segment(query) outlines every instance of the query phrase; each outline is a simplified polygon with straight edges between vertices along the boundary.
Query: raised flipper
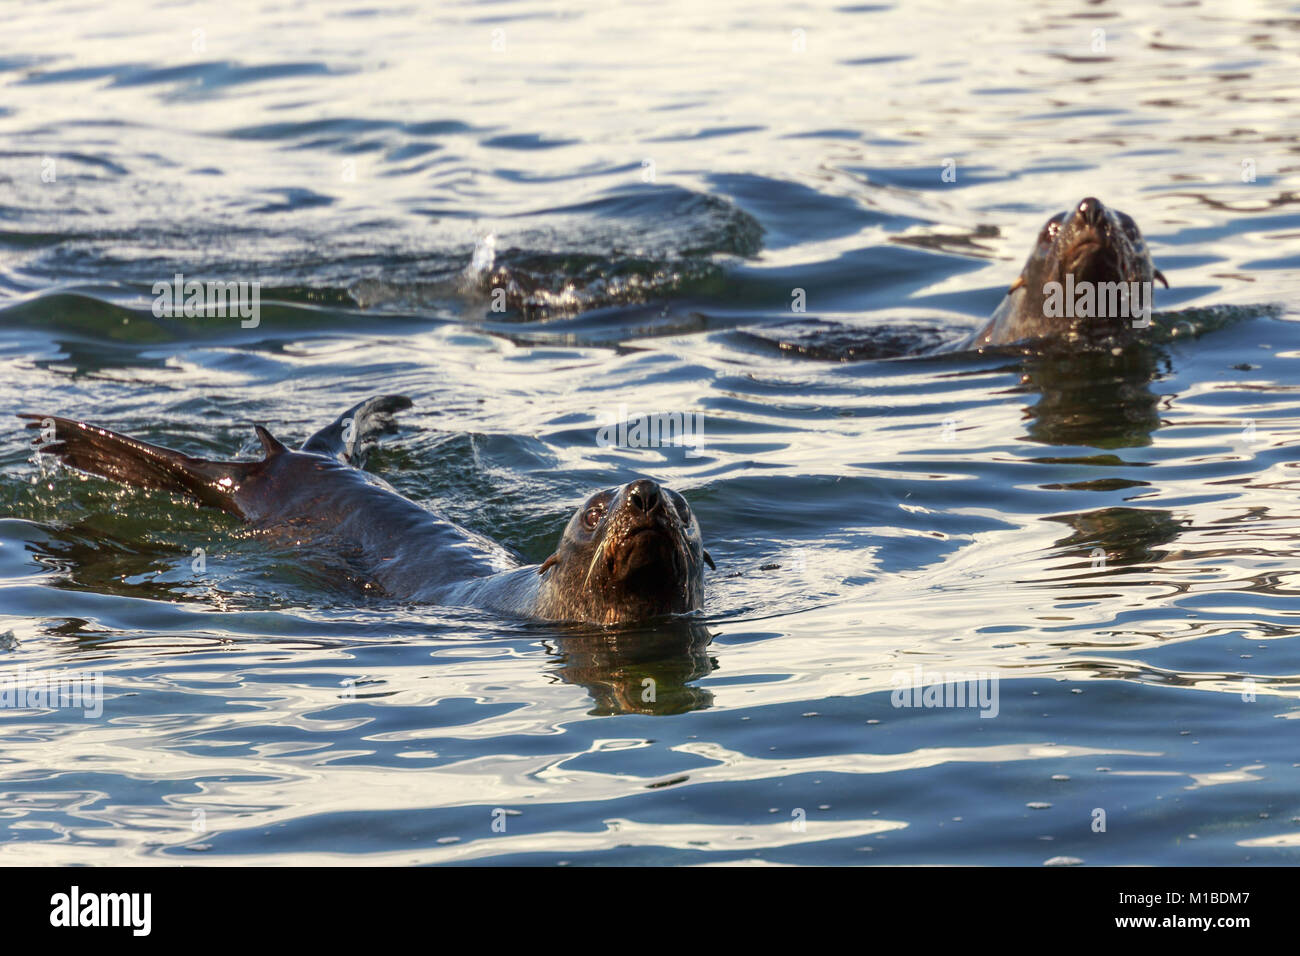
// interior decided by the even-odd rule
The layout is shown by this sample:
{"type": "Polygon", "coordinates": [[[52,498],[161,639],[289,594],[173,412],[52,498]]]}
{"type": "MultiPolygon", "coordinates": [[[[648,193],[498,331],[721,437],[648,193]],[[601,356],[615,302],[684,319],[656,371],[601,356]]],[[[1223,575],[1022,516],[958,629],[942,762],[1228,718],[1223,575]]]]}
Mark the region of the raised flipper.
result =
{"type": "Polygon", "coordinates": [[[392,415],[413,405],[410,399],[398,394],[373,397],[349,409],[331,424],[317,432],[302,447],[300,451],[324,455],[358,468],[363,468],[369,453],[377,445],[379,436],[395,431],[397,425],[392,415]]]}
{"type": "Polygon", "coordinates": [[[164,490],[180,494],[200,503],[244,517],[234,497],[242,484],[263,469],[267,461],[286,450],[265,428],[255,426],[267,458],[253,462],[223,462],[191,457],[171,449],[151,444],[84,422],[53,416],[20,413],[19,418],[28,420],[27,428],[39,431],[40,435],[33,443],[39,452],[56,456],[64,465],[135,487],[164,490]]]}

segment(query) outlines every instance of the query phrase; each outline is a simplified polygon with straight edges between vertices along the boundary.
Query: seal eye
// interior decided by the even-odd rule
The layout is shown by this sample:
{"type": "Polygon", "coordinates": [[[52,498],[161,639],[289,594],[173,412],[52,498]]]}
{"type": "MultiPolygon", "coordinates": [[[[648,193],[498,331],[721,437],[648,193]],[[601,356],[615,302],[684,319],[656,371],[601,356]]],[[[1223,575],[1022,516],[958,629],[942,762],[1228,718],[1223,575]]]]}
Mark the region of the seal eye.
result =
{"type": "Polygon", "coordinates": [[[684,526],[690,526],[692,519],[692,515],[689,507],[683,498],[676,497],[674,501],[677,513],[684,526]]]}
{"type": "Polygon", "coordinates": [[[1061,223],[1065,217],[1065,213],[1059,213],[1047,221],[1041,232],[1038,240],[1039,244],[1049,244],[1054,243],[1060,231],[1061,223]]]}
{"type": "Polygon", "coordinates": [[[593,505],[584,512],[582,520],[583,526],[589,531],[595,529],[604,515],[606,510],[605,505],[593,505]]]}

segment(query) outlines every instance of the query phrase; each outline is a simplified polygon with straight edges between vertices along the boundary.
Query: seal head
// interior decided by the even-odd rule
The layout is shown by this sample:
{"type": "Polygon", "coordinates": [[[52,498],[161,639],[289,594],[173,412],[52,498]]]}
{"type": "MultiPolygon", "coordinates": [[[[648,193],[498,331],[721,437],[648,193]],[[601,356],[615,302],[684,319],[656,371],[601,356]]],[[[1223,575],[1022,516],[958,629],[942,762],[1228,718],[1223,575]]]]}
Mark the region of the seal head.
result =
{"type": "Polygon", "coordinates": [[[715,566],[702,545],[697,519],[683,496],[650,480],[639,479],[625,485],[600,491],[590,496],[569,520],[555,553],[537,569],[541,578],[536,609],[538,616],[614,624],[699,610],[703,603],[703,566],[715,566]]]}
{"type": "Polygon", "coordinates": [[[973,340],[972,347],[1006,344],[1032,338],[1059,337],[1077,344],[1122,344],[1133,338],[1133,331],[1149,324],[1152,282],[1159,281],[1168,288],[1167,280],[1154,266],[1138,226],[1131,217],[1088,196],[1073,209],[1050,217],[1040,232],[1030,256],[992,320],[973,340]]]}

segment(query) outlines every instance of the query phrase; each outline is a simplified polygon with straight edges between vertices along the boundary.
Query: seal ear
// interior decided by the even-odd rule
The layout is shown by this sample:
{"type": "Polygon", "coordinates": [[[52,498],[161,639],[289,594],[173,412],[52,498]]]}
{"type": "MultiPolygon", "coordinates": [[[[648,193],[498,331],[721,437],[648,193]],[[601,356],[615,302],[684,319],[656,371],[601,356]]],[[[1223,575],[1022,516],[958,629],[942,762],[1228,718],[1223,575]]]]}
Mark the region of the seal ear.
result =
{"type": "Polygon", "coordinates": [[[255,425],[255,430],[265,453],[268,458],[288,451],[287,447],[280,442],[266,429],[259,425],[255,425]]]}
{"type": "Polygon", "coordinates": [[[707,563],[711,570],[717,571],[714,561],[706,550],[702,550],[703,559],[707,563]]]}
{"type": "Polygon", "coordinates": [[[553,554],[545,560],[538,569],[538,576],[543,574],[552,567],[559,564],[559,559],[558,554],[553,554]]]}
{"type": "Polygon", "coordinates": [[[1153,273],[1153,278],[1161,282],[1167,290],[1170,288],[1168,281],[1161,271],[1157,269],[1153,273]]]}
{"type": "Polygon", "coordinates": [[[1006,294],[1008,295],[1020,288],[1026,285],[1026,282],[1023,273],[1013,281],[1008,289],[1006,294]]]}

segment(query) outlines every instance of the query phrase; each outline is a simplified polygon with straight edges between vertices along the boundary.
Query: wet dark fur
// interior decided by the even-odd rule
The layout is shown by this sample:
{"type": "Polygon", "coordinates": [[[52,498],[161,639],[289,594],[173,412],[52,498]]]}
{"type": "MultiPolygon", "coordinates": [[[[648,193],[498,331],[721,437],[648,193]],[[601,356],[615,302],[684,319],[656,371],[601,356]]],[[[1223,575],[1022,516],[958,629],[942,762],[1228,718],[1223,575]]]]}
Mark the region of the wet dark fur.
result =
{"type": "Polygon", "coordinates": [[[1057,214],[1047,221],[1025,266],[990,322],[959,347],[970,348],[1004,345],[1031,339],[1056,338],[1074,345],[1124,345],[1141,333],[1142,322],[1119,316],[1068,317],[1048,314],[1045,286],[1052,281],[1066,287],[1068,275],[1076,288],[1086,283],[1136,282],[1140,283],[1165,282],[1163,275],[1155,269],[1143,238],[1134,220],[1123,212],[1105,207],[1099,200],[1089,197],[1067,212],[1057,214]]]}
{"type": "Polygon", "coordinates": [[[392,428],[392,413],[411,406],[404,396],[382,396],[353,407],[293,452],[260,426],[256,429],[266,456],[257,462],[225,462],[194,458],[83,422],[51,416],[20,415],[42,434],[35,446],[71,467],[132,486],[169,491],[237,515],[260,530],[301,546],[345,555],[368,581],[399,600],[488,608],[525,617],[606,624],[618,624],[703,608],[703,564],[708,562],[693,513],[679,494],[645,479],[593,494],[570,520],[554,555],[541,565],[522,566],[505,548],[404,498],[381,479],[360,469],[377,436],[392,428]]]}

